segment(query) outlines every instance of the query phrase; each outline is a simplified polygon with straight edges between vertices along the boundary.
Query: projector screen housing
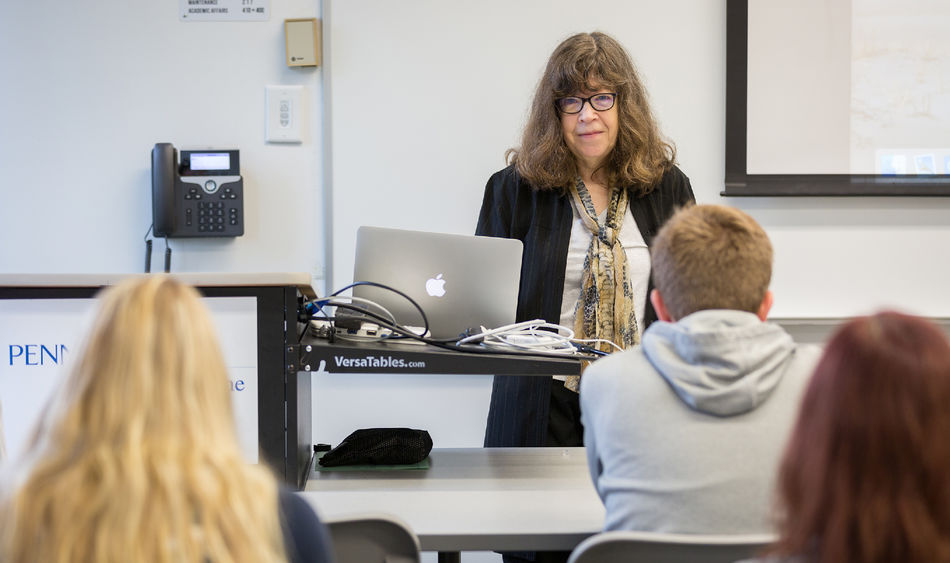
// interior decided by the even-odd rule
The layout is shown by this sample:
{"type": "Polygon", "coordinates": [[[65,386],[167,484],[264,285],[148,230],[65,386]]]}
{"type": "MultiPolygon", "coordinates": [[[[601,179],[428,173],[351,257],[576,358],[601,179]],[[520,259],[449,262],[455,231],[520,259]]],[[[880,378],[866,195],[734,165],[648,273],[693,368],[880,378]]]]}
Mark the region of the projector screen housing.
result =
{"type": "Polygon", "coordinates": [[[755,0],[751,19],[749,0],[727,0],[726,169],[724,196],[950,196],[950,137],[939,132],[950,131],[950,91],[940,77],[949,43],[933,33],[944,22],[950,23],[950,10],[931,0],[915,0],[924,10],[903,18],[885,17],[891,8],[883,1],[854,0],[850,2],[819,0],[791,3],[755,0]],[[907,71],[914,81],[896,74],[907,71]],[[895,85],[908,90],[894,93],[895,85]],[[908,47],[902,39],[913,39],[908,47]]]}

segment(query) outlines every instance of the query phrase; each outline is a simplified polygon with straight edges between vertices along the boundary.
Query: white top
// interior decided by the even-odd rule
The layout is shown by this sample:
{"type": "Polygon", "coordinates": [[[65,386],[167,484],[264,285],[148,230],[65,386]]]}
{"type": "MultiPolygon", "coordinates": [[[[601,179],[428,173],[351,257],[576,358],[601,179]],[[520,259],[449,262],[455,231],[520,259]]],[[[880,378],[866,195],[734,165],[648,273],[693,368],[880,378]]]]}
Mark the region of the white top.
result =
{"type": "MultiPolygon", "coordinates": [[[[634,311],[640,333],[642,334],[648,283],[651,270],[650,252],[628,207],[619,235],[621,244],[625,250],[628,262],[628,272],[633,286],[634,311]]],[[[572,200],[573,219],[566,266],[564,288],[561,307],[560,324],[573,329],[575,320],[574,310],[580,295],[584,262],[593,234],[584,224],[572,200]]],[[[602,225],[606,218],[606,209],[598,217],[598,222],[602,225]]],[[[564,380],[563,375],[554,378],[564,380]]]]}

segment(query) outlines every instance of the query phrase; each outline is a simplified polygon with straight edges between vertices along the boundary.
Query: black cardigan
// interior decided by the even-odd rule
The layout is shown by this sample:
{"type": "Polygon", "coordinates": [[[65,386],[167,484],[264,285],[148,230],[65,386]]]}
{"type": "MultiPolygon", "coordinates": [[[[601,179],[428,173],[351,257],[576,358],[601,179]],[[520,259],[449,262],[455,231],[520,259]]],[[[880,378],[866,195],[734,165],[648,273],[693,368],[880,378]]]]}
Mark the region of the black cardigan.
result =
{"type": "MultiPolygon", "coordinates": [[[[475,234],[522,240],[524,247],[516,319],[520,321],[540,318],[559,324],[568,249],[573,219],[572,205],[568,195],[557,190],[535,190],[516,171],[512,165],[492,175],[487,184],[475,234]]],[[[484,443],[486,447],[517,447],[545,445],[550,394],[552,378],[539,376],[495,376],[484,443]]],[[[664,174],[659,185],[647,195],[639,196],[633,187],[629,187],[629,207],[646,244],[650,246],[657,231],[675,209],[694,200],[689,180],[675,165],[664,174]]],[[[657,319],[648,298],[641,330],[657,319]]],[[[652,290],[652,278],[647,288],[652,290]]]]}

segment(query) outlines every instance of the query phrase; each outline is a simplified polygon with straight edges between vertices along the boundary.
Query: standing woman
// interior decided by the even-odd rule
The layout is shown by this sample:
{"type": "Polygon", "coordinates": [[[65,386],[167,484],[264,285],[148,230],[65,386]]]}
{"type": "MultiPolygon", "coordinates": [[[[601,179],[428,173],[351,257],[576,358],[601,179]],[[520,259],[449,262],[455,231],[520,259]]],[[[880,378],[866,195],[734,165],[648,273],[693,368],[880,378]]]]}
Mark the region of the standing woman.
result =
{"type": "MultiPolygon", "coordinates": [[[[524,243],[517,321],[539,318],[576,329],[577,337],[608,339],[625,348],[637,344],[641,333],[657,316],[647,298],[651,288],[649,247],[656,231],[676,209],[695,200],[688,179],[674,164],[675,149],[662,137],[648,103],[647,94],[628,54],[616,40],[600,32],[574,34],[555,48],[539,81],[520,148],[507,151],[510,166],[492,175],[487,184],[477,226],[477,234],[518,239],[524,243]]],[[[579,377],[568,377],[565,381],[541,377],[495,376],[485,440],[486,447],[583,446],[577,391],[579,377]]]]}
{"type": "Polygon", "coordinates": [[[149,276],[127,281],[106,291],[86,347],[54,397],[38,427],[21,473],[5,483],[0,511],[0,561],[15,563],[37,561],[48,563],[87,562],[250,563],[294,561],[325,563],[331,560],[327,530],[302,498],[279,489],[276,480],[265,467],[249,464],[242,458],[236,435],[227,374],[212,322],[196,291],[166,276],[149,276]]]}

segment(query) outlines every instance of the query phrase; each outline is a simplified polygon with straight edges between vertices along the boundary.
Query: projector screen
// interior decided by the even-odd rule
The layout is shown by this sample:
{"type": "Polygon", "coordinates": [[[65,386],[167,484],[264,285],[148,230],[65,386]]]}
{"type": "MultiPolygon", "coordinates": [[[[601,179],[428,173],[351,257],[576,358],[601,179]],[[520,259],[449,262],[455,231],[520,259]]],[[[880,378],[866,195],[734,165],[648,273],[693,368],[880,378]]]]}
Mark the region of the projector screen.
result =
{"type": "Polygon", "coordinates": [[[950,195],[950,33],[950,4],[942,0],[804,0],[795,3],[775,0],[729,0],[727,39],[727,142],[725,195],[950,195]]]}

